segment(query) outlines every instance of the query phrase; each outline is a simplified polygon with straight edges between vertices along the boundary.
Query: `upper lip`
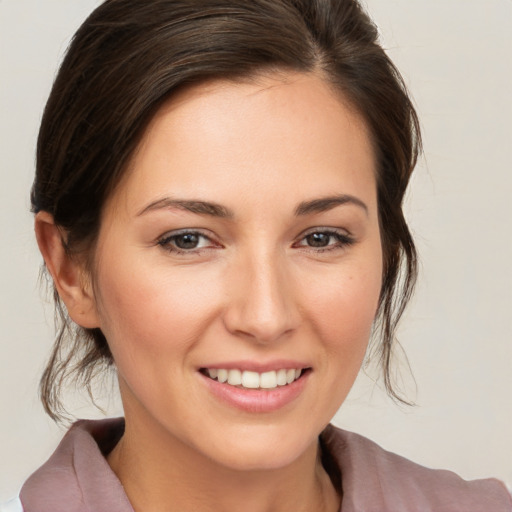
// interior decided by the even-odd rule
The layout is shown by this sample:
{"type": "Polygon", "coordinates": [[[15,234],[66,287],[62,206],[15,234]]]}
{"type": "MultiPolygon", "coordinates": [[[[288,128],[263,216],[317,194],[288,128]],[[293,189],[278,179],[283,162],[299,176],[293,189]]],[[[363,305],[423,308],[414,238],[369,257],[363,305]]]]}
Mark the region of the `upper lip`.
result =
{"type": "Polygon", "coordinates": [[[238,369],[242,371],[251,371],[261,373],[272,371],[277,371],[283,369],[302,369],[311,368],[311,365],[303,362],[291,360],[283,360],[275,360],[267,362],[258,362],[253,360],[225,361],[210,363],[199,368],[202,369],[224,369],[228,370],[233,369],[238,369]]]}

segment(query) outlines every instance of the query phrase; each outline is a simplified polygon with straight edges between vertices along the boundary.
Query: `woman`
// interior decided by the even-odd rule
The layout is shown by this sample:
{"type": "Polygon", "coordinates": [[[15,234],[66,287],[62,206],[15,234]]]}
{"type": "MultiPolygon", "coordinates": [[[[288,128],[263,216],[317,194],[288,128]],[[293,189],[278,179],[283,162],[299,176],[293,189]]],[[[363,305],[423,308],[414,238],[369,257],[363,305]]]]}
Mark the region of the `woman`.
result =
{"type": "Polygon", "coordinates": [[[142,2],[111,0],[99,7],[78,31],[57,78],[42,121],[32,199],[38,243],[53,281],[63,324],[42,382],[43,404],[54,419],[60,415],[59,386],[77,361],[77,374],[88,382],[101,365],[116,365],[126,420],[76,423],[51,459],[24,484],[20,498],[24,510],[233,510],[241,507],[257,510],[510,510],[510,497],[497,481],[464,482],[453,474],[426,469],[384,451],[364,438],[326,426],[348,393],[363,360],[372,329],[380,337],[377,348],[389,392],[396,395],[389,377],[394,330],[412,289],[415,275],[415,250],[400,206],[419,148],[418,121],[398,74],[376,42],[376,31],[356,2],[266,1],[142,2]]]}

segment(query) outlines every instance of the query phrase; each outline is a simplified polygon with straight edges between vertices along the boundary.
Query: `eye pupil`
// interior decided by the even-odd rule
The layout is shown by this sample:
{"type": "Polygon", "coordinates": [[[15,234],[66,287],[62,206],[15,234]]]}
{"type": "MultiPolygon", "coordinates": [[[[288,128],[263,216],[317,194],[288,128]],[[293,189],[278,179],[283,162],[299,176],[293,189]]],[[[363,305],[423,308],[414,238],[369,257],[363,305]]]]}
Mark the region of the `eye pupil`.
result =
{"type": "Polygon", "coordinates": [[[324,247],[328,245],[330,239],[330,235],[325,233],[315,233],[308,235],[306,238],[308,245],[314,247],[324,247]]]}
{"type": "Polygon", "coordinates": [[[180,235],[175,238],[175,244],[178,248],[183,249],[192,249],[196,248],[199,242],[199,236],[196,234],[190,233],[180,235]]]}

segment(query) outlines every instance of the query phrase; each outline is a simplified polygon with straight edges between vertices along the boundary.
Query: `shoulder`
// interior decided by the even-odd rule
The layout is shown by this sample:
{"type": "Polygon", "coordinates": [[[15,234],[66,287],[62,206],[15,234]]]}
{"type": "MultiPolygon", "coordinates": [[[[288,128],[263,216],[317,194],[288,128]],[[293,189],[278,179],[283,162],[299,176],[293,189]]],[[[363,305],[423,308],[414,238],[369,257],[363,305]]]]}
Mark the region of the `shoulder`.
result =
{"type": "Polygon", "coordinates": [[[427,468],[398,455],[385,450],[371,440],[357,434],[345,431],[329,425],[322,434],[321,440],[338,466],[342,476],[343,499],[344,511],[363,510],[385,512],[416,511],[454,512],[458,511],[473,512],[487,511],[498,512],[512,512],[512,499],[503,482],[493,479],[467,481],[450,471],[427,468]]]}

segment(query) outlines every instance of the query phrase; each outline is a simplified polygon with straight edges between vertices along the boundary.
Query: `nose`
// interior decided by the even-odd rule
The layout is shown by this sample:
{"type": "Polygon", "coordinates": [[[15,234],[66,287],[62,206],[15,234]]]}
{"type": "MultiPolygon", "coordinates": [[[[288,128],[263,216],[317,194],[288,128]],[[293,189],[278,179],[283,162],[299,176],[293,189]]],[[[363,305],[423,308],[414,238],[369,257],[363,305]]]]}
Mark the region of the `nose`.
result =
{"type": "Polygon", "coordinates": [[[230,270],[228,297],[228,302],[224,315],[224,323],[229,332],[260,344],[272,343],[292,333],[299,325],[300,317],[293,277],[285,261],[275,255],[268,253],[266,254],[253,254],[241,259],[230,270]]]}

